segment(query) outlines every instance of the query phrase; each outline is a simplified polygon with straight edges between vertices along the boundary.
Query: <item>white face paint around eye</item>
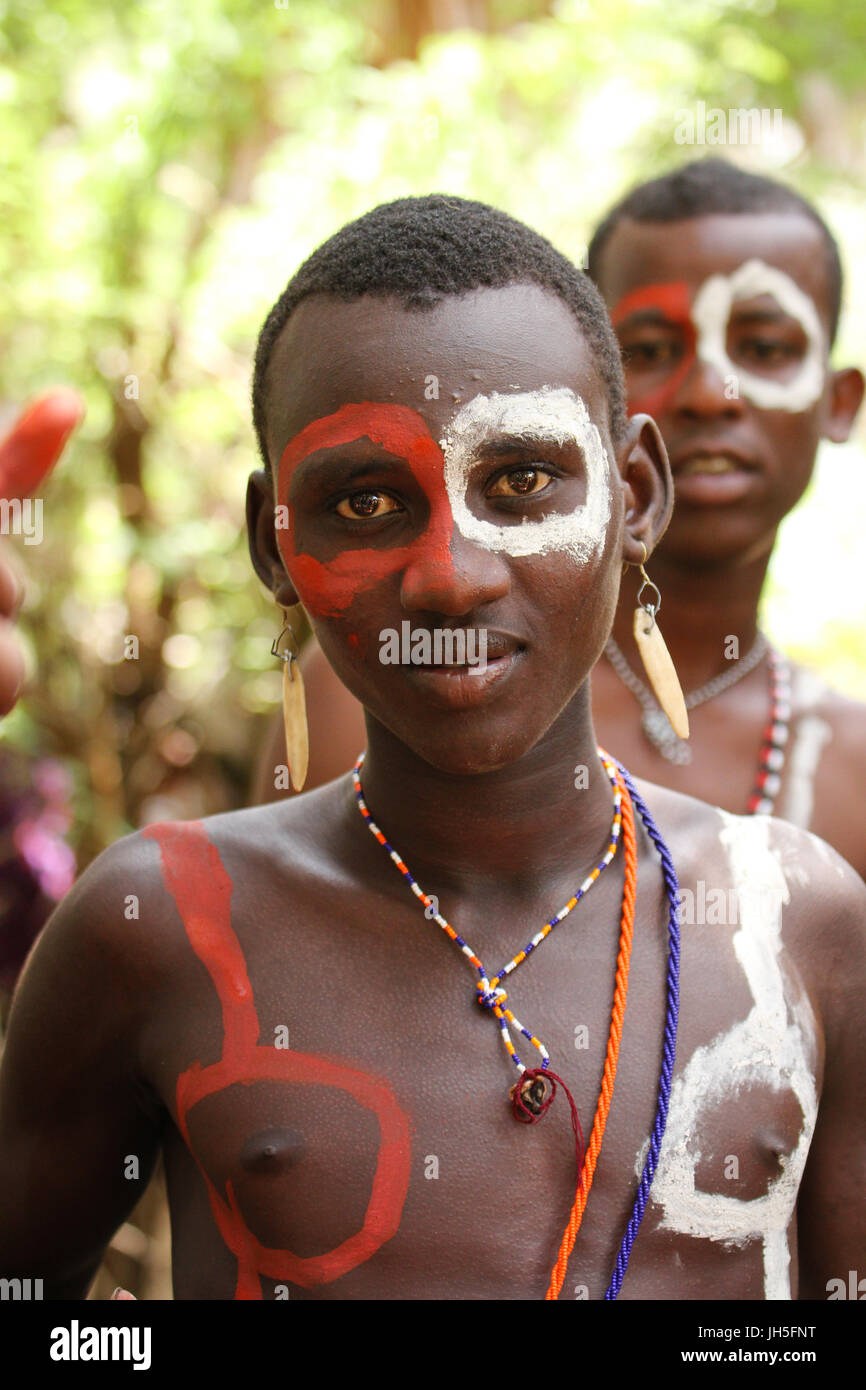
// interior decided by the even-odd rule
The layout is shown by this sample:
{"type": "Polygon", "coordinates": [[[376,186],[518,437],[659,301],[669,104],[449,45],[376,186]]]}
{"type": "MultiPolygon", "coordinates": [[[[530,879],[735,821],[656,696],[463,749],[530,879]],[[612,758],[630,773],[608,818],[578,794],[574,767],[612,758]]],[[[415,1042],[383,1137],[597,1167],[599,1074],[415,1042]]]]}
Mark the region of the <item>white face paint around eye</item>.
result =
{"type": "Polygon", "coordinates": [[[785,272],[753,258],[728,276],[714,274],[702,284],[693,301],[692,318],[696,329],[698,356],[712,365],[722,377],[736,377],[741,393],[760,408],[800,412],[812,406],[823,390],[825,375],[825,335],[814,303],[785,272]],[[807,339],[807,352],[795,376],[786,381],[769,380],[732,363],[727,353],[726,334],[732,305],[735,301],[770,294],[783,310],[801,324],[807,339]]]}
{"type": "Polygon", "coordinates": [[[610,515],[609,459],[600,435],[582,398],[567,388],[543,388],[537,391],[476,396],[459,410],[440,444],[445,461],[444,480],[455,523],[463,536],[490,549],[519,557],[564,550],[580,563],[585,563],[602,548],[610,515]],[[582,451],[586,472],[586,500],[582,506],[567,514],[557,513],[535,521],[524,519],[521,525],[496,525],[473,515],[466,502],[469,475],[485,443],[501,435],[530,438],[534,443],[548,440],[554,444],[575,443],[582,451]]]}

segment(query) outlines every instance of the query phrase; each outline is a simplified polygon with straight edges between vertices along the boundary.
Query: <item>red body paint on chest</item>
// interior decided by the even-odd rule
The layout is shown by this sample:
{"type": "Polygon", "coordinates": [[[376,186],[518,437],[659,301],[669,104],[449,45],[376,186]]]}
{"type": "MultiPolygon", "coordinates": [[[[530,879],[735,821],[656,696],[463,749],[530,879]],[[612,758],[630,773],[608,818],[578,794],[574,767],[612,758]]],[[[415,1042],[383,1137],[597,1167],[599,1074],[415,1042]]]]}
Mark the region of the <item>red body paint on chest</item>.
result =
{"type": "Polygon", "coordinates": [[[308,611],[321,617],[343,617],[357,593],[369,590],[418,559],[448,574],[454,570],[450,547],[454,522],[444,483],[444,459],[438,443],[433,440],[421,415],[405,406],[371,403],[348,403],[329,416],[313,421],[288,442],[278,466],[277,503],[288,508],[289,526],[276,532],[288,573],[308,611]],[[288,501],[291,478],[298,463],[319,450],[334,448],[366,438],[394,456],[406,461],[427,498],[431,512],[425,530],[408,545],[378,549],[372,545],[343,550],[326,563],[296,549],[294,513],[288,501]]]}
{"type": "Polygon", "coordinates": [[[209,972],[221,1004],[224,1040],[221,1061],[205,1068],[196,1060],[177,1079],[176,1100],[179,1131],[204,1177],[215,1221],[225,1243],[239,1261],[235,1300],[261,1300],[260,1275],[308,1288],[332,1282],[371,1257],[397,1231],[408,1187],[410,1155],[409,1121],[387,1081],[338,1060],[259,1044],[260,1027],[242,949],[230,921],[232,882],[201,822],[153,824],[141,833],[159,845],[163,880],[177,907],[193,950],[209,972]],[[200,1163],[189,1138],[188,1113],[199,1101],[228,1087],[264,1080],[333,1087],[344,1091],[378,1117],[381,1139],[371,1194],[361,1230],[326,1254],[306,1258],[262,1245],[245,1224],[230,1180],[223,1198],[200,1163]]]}
{"type": "Polygon", "coordinates": [[[657,414],[668,408],[679,387],[688,375],[696,359],[696,333],[691,317],[691,301],[689,287],[683,282],[670,282],[643,286],[622,297],[611,312],[611,320],[615,329],[632,316],[648,310],[657,310],[663,318],[683,332],[686,341],[682,360],[658,387],[640,394],[629,392],[628,415],[639,413],[657,414]]]}

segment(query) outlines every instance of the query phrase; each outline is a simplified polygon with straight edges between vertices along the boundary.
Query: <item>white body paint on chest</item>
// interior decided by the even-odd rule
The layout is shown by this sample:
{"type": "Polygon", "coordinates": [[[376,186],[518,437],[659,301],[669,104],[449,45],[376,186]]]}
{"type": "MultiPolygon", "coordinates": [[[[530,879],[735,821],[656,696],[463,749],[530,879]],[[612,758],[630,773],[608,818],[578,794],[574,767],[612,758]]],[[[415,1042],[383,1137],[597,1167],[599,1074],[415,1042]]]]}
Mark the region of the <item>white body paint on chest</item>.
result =
{"type": "Polygon", "coordinates": [[[464,537],[490,549],[518,557],[563,551],[584,564],[602,548],[610,515],[609,460],[600,435],[583,400],[568,388],[543,388],[537,391],[476,396],[457,412],[441,445],[445,461],[444,479],[455,523],[464,537]],[[545,439],[554,445],[575,444],[582,450],[586,472],[586,503],[568,514],[555,513],[535,522],[524,518],[522,524],[498,525],[474,516],[466,501],[469,477],[486,443],[503,436],[529,439],[542,450],[545,439]]]}
{"type": "Polygon", "coordinates": [[[824,386],[826,349],[824,332],[814,303],[785,272],[758,260],[751,260],[741,265],[732,275],[712,275],[701,286],[692,304],[692,317],[697,333],[697,355],[714,367],[721,376],[735,378],[742,393],[760,408],[799,412],[809,408],[819,398],[824,386]],[[734,364],[728,355],[726,339],[731,308],[736,300],[756,298],[765,295],[773,297],[782,310],[800,323],[807,338],[807,351],[795,375],[786,381],[772,380],[734,364]]]}
{"type": "Polygon", "coordinates": [[[803,828],[809,829],[814,809],[815,779],[823,748],[832,740],[832,729],[829,723],[817,713],[817,707],[827,692],[827,686],[814,672],[797,670],[792,683],[792,707],[796,714],[793,740],[788,757],[788,782],[786,796],[777,813],[784,819],[803,828]]]}
{"type": "Polygon", "coordinates": [[[813,1060],[815,1052],[815,1020],[806,998],[785,981],[781,959],[781,903],[791,900],[785,876],[769,844],[770,824],[765,817],[734,817],[720,811],[723,825],[720,837],[728,852],[732,878],[739,894],[739,928],[732,940],[755,1003],[746,1018],[695,1052],[674,1082],[667,1126],[650,1198],[664,1229],[739,1247],[757,1239],[763,1243],[764,1298],[774,1300],[790,1299],[790,1255],[787,1236],[818,1112],[813,1060]],[[749,1200],[695,1189],[695,1171],[701,1156],[701,1128],[716,1106],[754,1086],[794,1092],[803,1113],[802,1127],[795,1149],[783,1159],[783,1169],[762,1197],[749,1200]]]}

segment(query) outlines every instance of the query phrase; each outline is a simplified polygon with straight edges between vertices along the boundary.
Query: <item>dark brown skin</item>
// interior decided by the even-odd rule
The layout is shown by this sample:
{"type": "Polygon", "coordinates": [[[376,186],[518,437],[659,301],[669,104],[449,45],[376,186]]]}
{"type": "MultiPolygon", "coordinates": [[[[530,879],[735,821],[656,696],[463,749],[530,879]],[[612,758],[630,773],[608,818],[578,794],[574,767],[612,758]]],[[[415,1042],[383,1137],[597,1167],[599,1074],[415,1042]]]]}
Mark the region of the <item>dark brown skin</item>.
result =
{"type": "MultiPolygon", "coordinates": [[[[343,619],[316,620],[317,636],[352,689],[368,701],[365,791],[374,814],[422,884],[487,961],[500,966],[575,889],[606,845],[612,794],[596,760],[587,681],[613,613],[622,562],[654,547],[671,505],[666,459],[651,421],[636,418],[615,450],[608,433],[604,391],[569,311],[534,287],[466,295],[419,316],[377,299],[348,305],[308,300],[285,331],[272,368],[269,447],[275,460],[298,430],[350,400],[398,401],[418,411],[438,439],[456,404],[482,392],[568,385],[583,397],[617,467],[604,552],[582,567],[561,553],[512,559],[453,537],[454,579],[425,598],[423,566],[384,581],[343,619]],[[519,662],[491,705],[457,716],[425,701],[400,670],[384,672],[368,649],[405,608],[417,623],[484,625],[520,639],[519,662]],[[304,335],[304,372],[289,371],[294,333],[304,335]],[[420,382],[436,368],[441,399],[425,402],[420,382]],[[590,767],[589,789],[574,789],[576,764],[590,767]],[[483,721],[496,728],[496,747],[481,736],[483,721]]],[[[476,1007],[472,971],[423,911],[361,821],[347,777],[306,796],[208,819],[207,829],[234,883],[230,912],[252,982],[264,1046],[284,1023],[297,1050],[338,1059],[388,1079],[411,1124],[410,1181],[398,1233],[373,1256],[332,1284],[291,1291],[291,1298],[541,1299],[573,1197],[576,1169],[567,1109],[560,1099],[539,1127],[517,1125],[506,1098],[514,1077],[493,1020],[476,1007]],[[424,1177],[430,1156],[439,1159],[439,1179],[424,1177]]],[[[29,961],[14,1005],[0,1089],[0,1271],[43,1276],[47,1295],[82,1297],[110,1234],[134,1204],[140,1185],[123,1179],[125,1155],[140,1155],[143,1182],[160,1142],[165,1148],[173,1228],[175,1297],[232,1299],[237,1271],[211,1219],[204,1184],[176,1130],[175,1082],[196,1058],[206,1067],[219,1058],[223,1032],[216,997],[161,880],[156,845],[137,834],[118,843],[89,869],[52,918],[29,961]],[[123,918],[127,894],[140,897],[140,920],[123,918]]],[[[862,1012],[866,892],[854,873],[802,832],[775,824],[774,842],[810,876],[808,891],[793,884],[783,920],[786,971],[800,980],[815,1013],[814,1067],[822,1108],[791,1237],[794,1295],[824,1298],[827,1279],[856,1266],[866,1231],[859,1178],[866,1149],[862,1012]]],[[[344,1095],[312,1086],[262,1083],[219,1093],[191,1110],[192,1147],[220,1190],[231,1179],[247,1223],[262,1242],[308,1256],[331,1249],[360,1228],[377,1155],[376,1122],[344,1095]]],[[[660,1061],[666,961],[665,911],[657,856],[639,833],[639,890],[627,1017],[616,1091],[599,1168],[562,1297],[602,1297],[635,1193],[634,1160],[652,1125],[660,1061]]],[[[573,1092],[588,1133],[601,1079],[618,942],[622,855],[511,981],[520,1017],[539,1033],[573,1092]],[[574,1048],[577,1026],[588,1026],[589,1049],[574,1048]]],[[[713,1113],[700,1134],[700,1187],[750,1199],[765,1190],[799,1135],[800,1111],[790,1092],[763,1086],[713,1113]],[[722,1176],[726,1154],[740,1157],[736,1194],[722,1176]]],[[[762,1298],[761,1243],[736,1248],[659,1230],[651,1207],[636,1245],[621,1298],[762,1298]]],[[[748,1013],[752,1003],[727,927],[684,929],[679,1072],[694,1051],[748,1013]]],[[[731,880],[713,809],[665,789],[644,789],[686,886],[731,880]]],[[[260,472],[250,480],[251,543],[257,571],[284,605],[297,598],[276,546],[270,480],[260,472]]],[[[367,445],[380,487],[400,500],[399,534],[421,525],[403,466],[367,445]]],[[[334,516],[325,508],[307,518],[306,553],[325,555],[333,548],[334,516]]],[[[582,487],[579,468],[559,475],[554,499],[565,503],[582,487]]],[[[482,485],[503,463],[479,460],[478,513],[495,508],[482,485]]]]}
{"type": "MultiPolygon", "coordinates": [[[[796,412],[758,410],[744,397],[728,399],[722,378],[704,362],[696,362],[665,408],[654,412],[671,460],[675,484],[681,460],[700,442],[741,450],[755,472],[756,486],[748,500],[721,506],[698,505],[679,496],[673,518],[647,569],[663,595],[660,625],[686,692],[727,670],[726,641],[734,634],[744,655],[756,636],[759,600],[779,523],[801,497],[810,478],[820,438],[842,443],[848,437],[863,394],[862,373],[851,368],[829,372],[824,394],[809,410],[796,412]]],[[[611,311],[626,294],[646,285],[685,281],[692,293],[712,274],[729,274],[748,259],[759,259],[782,270],[813,298],[826,331],[830,329],[830,292],[820,232],[805,215],[709,215],[671,224],[620,223],[605,248],[600,287],[611,311]]],[[[634,773],[737,813],[744,812],[753,789],[768,710],[767,663],[763,663],[739,684],[690,713],[692,763],[681,768],[664,759],[642,734],[638,703],[603,659],[592,678],[593,715],[600,741],[618,755],[634,773]]],[[[833,735],[823,750],[816,777],[810,830],[829,842],[866,878],[866,840],[862,790],[866,776],[866,706],[827,691],[814,708],[793,707],[790,748],[802,718],[813,713],[828,724],[833,735]]],[[[309,698],[311,757],[309,785],[314,787],[345,771],[365,743],[362,710],[338,684],[329,665],[312,645],[304,657],[309,698]]],[[[627,387],[633,400],[675,371],[685,349],[682,334],[642,327],[638,333],[627,320],[619,329],[627,357],[627,387]]],[[[624,576],[613,633],[636,675],[644,675],[631,633],[638,581],[634,569],[624,576]]],[[[274,799],[274,768],[285,761],[281,723],[276,719],[253,789],[253,801],[274,799]]],[[[772,353],[779,341],[797,343],[796,335],[762,327],[754,345],[744,342],[744,354],[772,353]]],[[[790,761],[776,802],[781,814],[787,800],[790,761]]]]}
{"type": "MultiPolygon", "coordinates": [[[[704,362],[696,362],[665,409],[656,413],[676,482],[681,460],[699,441],[741,450],[756,474],[750,498],[725,506],[700,506],[679,495],[670,525],[648,568],[664,599],[659,621],[685,691],[695,689],[728,667],[724,655],[726,637],[737,635],[741,654],[747,653],[756,633],[759,600],[778,527],[809,484],[819,439],[847,440],[863,395],[863,376],[855,368],[828,372],[824,393],[809,410],[796,412],[758,409],[744,397],[727,399],[722,378],[704,362]]],[[[637,286],[683,280],[693,291],[711,274],[727,274],[754,257],[782,270],[813,299],[827,333],[830,327],[830,293],[820,232],[806,216],[781,214],[707,216],[665,225],[620,223],[604,251],[600,287],[610,308],[637,286]]],[[[593,675],[593,705],[599,733],[628,765],[645,777],[736,812],[744,811],[753,786],[768,704],[766,664],[690,715],[693,762],[684,768],[671,765],[649,744],[639,728],[637,703],[604,660],[593,675]]],[[[866,776],[866,706],[828,692],[815,711],[833,730],[819,763],[810,830],[829,842],[866,878],[866,828],[862,790],[866,776]]],[[[682,347],[674,333],[630,332],[626,321],[618,330],[626,353],[628,395],[638,399],[657,358],[675,367],[682,347]],[[629,365],[628,349],[636,345],[639,351],[629,365]]],[[[631,630],[637,588],[631,572],[624,581],[613,634],[636,672],[641,673],[631,630]]],[[[761,328],[754,350],[769,350],[786,335],[761,328]]],[[[803,709],[793,709],[792,737],[803,709]]],[[[784,780],[777,805],[785,804],[784,780]]]]}

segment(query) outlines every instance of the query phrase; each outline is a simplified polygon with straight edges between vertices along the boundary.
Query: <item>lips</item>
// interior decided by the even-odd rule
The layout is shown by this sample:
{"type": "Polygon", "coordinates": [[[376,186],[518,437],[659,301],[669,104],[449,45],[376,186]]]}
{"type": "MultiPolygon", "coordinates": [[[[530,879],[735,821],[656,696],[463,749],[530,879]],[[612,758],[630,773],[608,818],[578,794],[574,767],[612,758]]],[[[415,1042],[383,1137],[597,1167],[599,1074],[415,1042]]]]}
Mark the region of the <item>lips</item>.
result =
{"type": "MultiPolygon", "coordinates": [[[[462,644],[463,650],[483,654],[483,659],[469,660],[461,662],[447,660],[444,656],[445,643],[443,643],[443,659],[424,663],[413,661],[412,666],[419,670],[447,672],[451,671],[464,672],[478,669],[480,665],[490,664],[514,655],[523,645],[519,639],[509,634],[482,628],[450,629],[452,634],[465,632],[465,639],[462,644]]],[[[435,630],[430,630],[431,648],[435,651],[435,630]]],[[[413,638],[417,637],[419,629],[413,629],[413,638]]]]}
{"type": "Polygon", "coordinates": [[[677,467],[676,476],[683,477],[700,475],[705,476],[715,476],[743,471],[743,465],[741,461],[723,454],[699,455],[690,458],[677,467]]]}
{"type": "Polygon", "coordinates": [[[485,703],[497,694],[503,682],[507,680],[519,665],[525,649],[517,639],[503,634],[488,632],[486,661],[480,664],[451,665],[444,663],[433,665],[410,665],[400,667],[402,676],[422,691],[432,703],[442,708],[465,709],[485,703]]]}
{"type": "Polygon", "coordinates": [[[708,441],[695,441],[684,448],[671,451],[671,469],[675,477],[701,475],[718,476],[730,473],[755,471],[757,464],[740,450],[727,444],[708,441]]]}
{"type": "Polygon", "coordinates": [[[671,463],[675,484],[677,503],[696,508],[726,506],[749,500],[760,485],[760,470],[754,462],[733,449],[708,442],[692,444],[687,450],[673,453],[671,463]]]}

